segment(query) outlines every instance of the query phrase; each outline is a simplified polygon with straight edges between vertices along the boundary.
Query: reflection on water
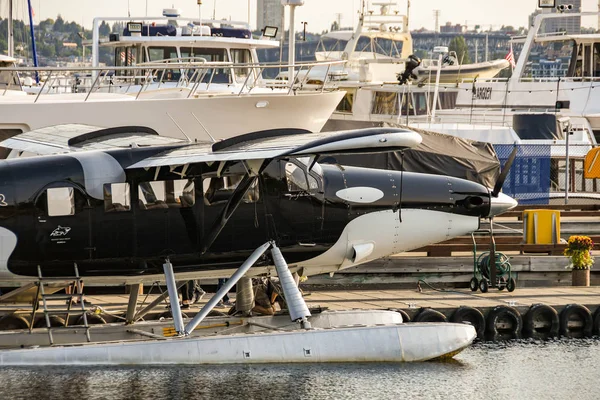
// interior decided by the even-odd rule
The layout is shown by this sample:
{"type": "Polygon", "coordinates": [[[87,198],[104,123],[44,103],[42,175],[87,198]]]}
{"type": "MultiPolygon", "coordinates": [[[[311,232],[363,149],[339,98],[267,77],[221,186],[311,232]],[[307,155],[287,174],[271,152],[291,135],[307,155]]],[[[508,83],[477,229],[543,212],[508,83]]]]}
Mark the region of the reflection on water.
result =
{"type": "Polygon", "coordinates": [[[236,399],[240,398],[259,399],[365,399],[369,398],[386,399],[418,398],[429,399],[599,399],[600,395],[596,387],[600,374],[600,340],[563,340],[547,342],[527,341],[477,344],[457,356],[454,361],[404,364],[334,364],[205,366],[121,367],[60,367],[6,368],[0,369],[0,399],[35,399],[39,398],[82,399],[236,399]]]}

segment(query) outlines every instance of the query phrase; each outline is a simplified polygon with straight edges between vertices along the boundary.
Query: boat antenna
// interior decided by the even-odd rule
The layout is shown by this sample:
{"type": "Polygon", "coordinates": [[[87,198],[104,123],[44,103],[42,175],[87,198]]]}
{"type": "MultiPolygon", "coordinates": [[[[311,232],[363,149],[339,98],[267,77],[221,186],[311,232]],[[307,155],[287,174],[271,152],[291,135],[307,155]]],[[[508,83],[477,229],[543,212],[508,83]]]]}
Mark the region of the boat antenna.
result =
{"type": "Polygon", "coordinates": [[[212,19],[215,20],[216,20],[216,0],[214,0],[213,7],[213,12],[212,19]]]}
{"type": "Polygon", "coordinates": [[[200,125],[204,131],[205,131],[212,141],[214,143],[218,142],[217,141],[210,133],[196,115],[192,112],[192,115],[200,125]]]}
{"type": "Polygon", "coordinates": [[[171,115],[167,111],[167,115],[172,121],[180,131],[186,138],[190,143],[193,142],[190,138],[184,131],[171,115]]]}
{"type": "Polygon", "coordinates": [[[127,6],[128,10],[128,17],[131,17],[130,8],[130,0],[128,0],[127,6]]]}

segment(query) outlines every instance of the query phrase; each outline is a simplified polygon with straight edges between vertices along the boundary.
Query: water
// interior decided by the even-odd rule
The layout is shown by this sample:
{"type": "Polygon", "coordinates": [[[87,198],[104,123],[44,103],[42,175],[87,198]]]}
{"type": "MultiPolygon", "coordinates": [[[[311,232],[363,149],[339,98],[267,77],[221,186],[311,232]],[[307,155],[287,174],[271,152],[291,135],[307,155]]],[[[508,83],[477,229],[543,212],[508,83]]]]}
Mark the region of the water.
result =
{"type": "Polygon", "coordinates": [[[596,386],[600,377],[600,340],[589,340],[564,340],[547,342],[515,341],[502,344],[494,343],[478,343],[455,357],[455,361],[402,364],[339,364],[200,366],[131,367],[62,367],[0,368],[0,399],[40,399],[44,398],[77,399],[274,399],[467,399],[599,399],[600,395],[596,386]]]}

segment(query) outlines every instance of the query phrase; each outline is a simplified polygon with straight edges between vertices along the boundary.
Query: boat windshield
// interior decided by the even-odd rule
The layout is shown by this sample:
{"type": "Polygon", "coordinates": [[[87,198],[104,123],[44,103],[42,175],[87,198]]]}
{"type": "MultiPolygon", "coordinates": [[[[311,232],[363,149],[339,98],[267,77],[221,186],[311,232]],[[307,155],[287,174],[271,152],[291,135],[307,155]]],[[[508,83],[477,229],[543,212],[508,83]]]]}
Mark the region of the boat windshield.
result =
{"type": "Polygon", "coordinates": [[[361,36],[357,42],[355,49],[355,53],[370,53],[376,55],[381,55],[393,58],[397,58],[401,57],[403,45],[403,41],[382,37],[377,37],[361,36]]]}
{"type": "MultiPolygon", "coordinates": [[[[199,58],[204,59],[208,62],[228,62],[229,60],[227,50],[223,48],[212,48],[190,47],[180,47],[181,58],[184,60],[191,58],[199,58]]],[[[222,83],[231,83],[231,72],[229,68],[219,68],[211,69],[213,68],[207,70],[202,80],[203,82],[222,83]]],[[[187,73],[191,77],[194,73],[193,69],[187,73]]]]}
{"type": "Polygon", "coordinates": [[[7,71],[3,71],[2,68],[12,67],[15,65],[11,62],[0,62],[0,88],[3,89],[9,88],[16,89],[20,89],[20,84],[18,78],[18,74],[15,72],[7,71]]]}

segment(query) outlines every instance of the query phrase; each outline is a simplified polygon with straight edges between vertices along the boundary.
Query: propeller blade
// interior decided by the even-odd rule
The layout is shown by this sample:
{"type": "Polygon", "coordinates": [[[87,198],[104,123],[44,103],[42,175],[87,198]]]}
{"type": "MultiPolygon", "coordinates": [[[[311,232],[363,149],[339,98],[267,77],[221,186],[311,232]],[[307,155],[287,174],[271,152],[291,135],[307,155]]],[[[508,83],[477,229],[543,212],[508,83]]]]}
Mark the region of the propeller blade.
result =
{"type": "Polygon", "coordinates": [[[509,156],[494,186],[493,190],[491,194],[493,197],[497,197],[500,192],[505,181],[507,177],[511,167],[515,159],[518,149],[516,145],[513,150],[509,156]]]}

